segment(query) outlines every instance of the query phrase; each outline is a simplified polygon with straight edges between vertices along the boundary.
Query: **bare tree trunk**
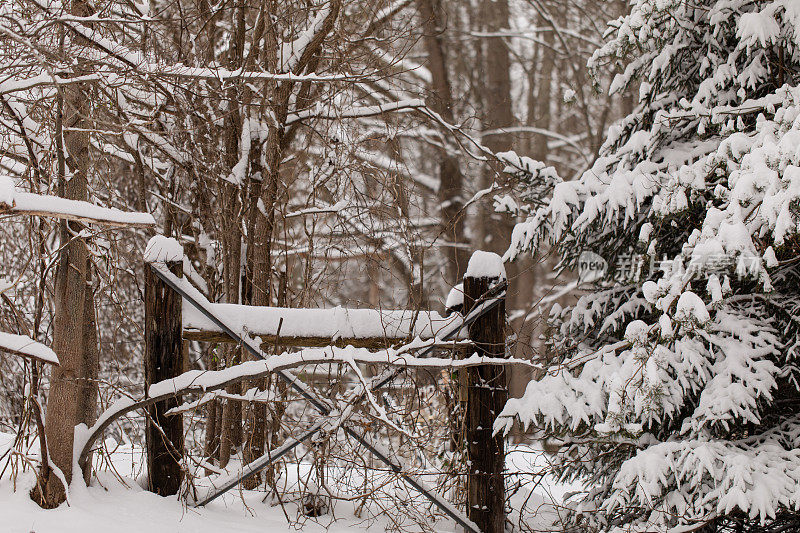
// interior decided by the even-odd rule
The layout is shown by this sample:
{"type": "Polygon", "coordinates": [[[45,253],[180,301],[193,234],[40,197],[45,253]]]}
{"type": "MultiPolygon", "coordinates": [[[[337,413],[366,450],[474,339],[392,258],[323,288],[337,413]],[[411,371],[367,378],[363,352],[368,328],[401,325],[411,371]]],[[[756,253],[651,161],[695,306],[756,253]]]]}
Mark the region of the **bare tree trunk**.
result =
{"type": "MultiPolygon", "coordinates": [[[[241,214],[240,188],[221,179],[220,188],[220,198],[222,217],[221,226],[223,265],[223,278],[224,290],[228,303],[240,304],[241,262],[241,253],[242,249],[240,220],[241,214]]],[[[228,400],[222,403],[222,422],[220,430],[219,465],[223,467],[227,465],[234,447],[239,446],[241,442],[241,405],[237,402],[228,400]]],[[[238,113],[231,113],[232,117],[226,131],[226,150],[231,160],[238,151],[238,132],[240,128],[238,113]]],[[[226,344],[222,348],[222,359],[227,367],[239,362],[240,350],[235,346],[226,344]]],[[[229,386],[228,393],[237,394],[241,391],[240,384],[229,386]]]]}
{"type": "MultiPolygon", "coordinates": [[[[238,188],[226,182],[222,184],[223,220],[222,226],[223,272],[226,298],[229,303],[239,303],[241,250],[241,237],[238,219],[240,201],[238,188]]],[[[227,465],[232,453],[232,448],[238,446],[241,440],[241,407],[238,402],[227,400],[222,404],[222,424],[220,430],[219,465],[223,467],[227,465]]],[[[236,364],[240,351],[236,346],[225,344],[222,349],[224,363],[227,367],[236,364]]],[[[237,394],[241,392],[240,384],[230,386],[227,392],[237,394]]]]}
{"type": "MultiPolygon", "coordinates": [[[[441,205],[442,230],[451,246],[446,252],[447,262],[447,281],[451,286],[457,284],[462,278],[468,259],[467,249],[459,246],[465,244],[463,204],[463,176],[457,159],[442,149],[440,153],[439,173],[440,183],[438,194],[441,205]]],[[[443,6],[440,0],[418,0],[417,7],[424,26],[424,41],[428,62],[428,68],[431,73],[431,96],[427,104],[450,123],[454,123],[452,90],[447,65],[447,57],[445,43],[443,38],[444,24],[443,6]]]]}
{"type": "MultiPolygon", "coordinates": [[[[495,153],[512,149],[512,136],[501,130],[514,125],[515,119],[512,109],[509,50],[502,37],[493,37],[485,38],[484,67],[486,74],[481,97],[483,111],[482,122],[484,131],[490,130],[494,132],[484,137],[483,144],[495,153]]],[[[482,226],[482,240],[478,246],[502,255],[508,245],[513,224],[508,216],[495,214],[489,205],[485,209],[478,223],[482,226]]],[[[508,28],[509,9],[507,0],[484,0],[481,11],[485,32],[496,33],[508,28]]],[[[483,177],[483,186],[487,187],[499,177],[501,168],[497,165],[485,170],[483,177]]]]}
{"type": "MultiPolygon", "coordinates": [[[[258,289],[263,291],[263,287],[255,287],[254,282],[254,254],[262,252],[261,247],[256,245],[256,229],[259,219],[263,216],[258,208],[262,185],[261,181],[251,178],[248,193],[249,200],[247,227],[247,249],[246,272],[243,282],[243,303],[247,305],[256,305],[253,294],[258,289]]],[[[264,402],[255,402],[248,405],[245,412],[243,462],[247,463],[251,462],[264,454],[265,450],[267,406],[264,402]]],[[[263,170],[260,162],[261,146],[257,146],[250,154],[250,169],[251,175],[261,175],[263,170]]],[[[258,379],[245,385],[260,391],[267,391],[270,382],[266,379],[258,379]]],[[[262,478],[261,473],[249,478],[243,482],[244,488],[253,489],[259,485],[262,478]]],[[[261,302],[261,305],[270,305],[271,301],[261,302]]]]}
{"type": "MultiPolygon", "coordinates": [[[[223,232],[224,278],[226,298],[229,303],[241,304],[242,202],[240,196],[241,184],[232,184],[223,180],[222,185],[225,197],[223,203],[223,232]]],[[[230,87],[227,92],[230,112],[226,117],[225,138],[225,160],[227,168],[232,169],[239,161],[239,145],[244,117],[240,102],[241,90],[237,87],[230,87]]],[[[242,423],[241,402],[228,400],[223,405],[222,424],[220,442],[220,466],[226,466],[232,453],[232,448],[240,446],[242,441],[242,423]]],[[[229,56],[229,68],[237,68],[241,65],[244,52],[245,26],[245,4],[240,4],[233,12],[232,24],[235,29],[229,56]]],[[[228,367],[240,362],[241,350],[235,347],[225,347],[225,362],[228,367]]],[[[241,384],[231,385],[227,392],[238,395],[241,391],[241,384]]]]}
{"type": "MultiPolygon", "coordinates": [[[[99,354],[90,268],[91,262],[86,241],[78,235],[82,228],[82,224],[62,222],[60,228],[61,248],[55,278],[55,308],[53,349],[59,357],[60,365],[51,374],[45,426],[46,437],[51,468],[44,469],[42,482],[44,498],[37,502],[44,507],[55,507],[65,500],[65,489],[56,470],[62,473],[67,483],[72,481],[74,427],[81,423],[90,424],[94,421],[97,393],[97,377],[99,354]]],[[[88,200],[88,181],[89,159],[90,97],[83,85],[71,84],[63,88],[63,128],[56,136],[64,138],[64,150],[59,150],[59,192],[65,199],[88,200]],[[68,177],[66,170],[67,165],[72,175],[68,177]]],[[[69,13],[78,16],[88,16],[92,13],[89,5],[81,0],[73,0],[69,13]]],[[[87,481],[91,470],[91,460],[80,466],[87,481]]]]}
{"type": "MultiPolygon", "coordinates": [[[[553,88],[553,80],[556,55],[554,30],[542,33],[542,43],[539,47],[538,54],[539,59],[538,68],[532,67],[529,79],[528,112],[527,122],[530,126],[534,126],[542,130],[549,130],[552,124],[553,88]]],[[[527,321],[529,314],[534,310],[532,306],[537,300],[537,274],[540,270],[537,259],[525,256],[516,259],[519,266],[519,273],[517,277],[514,306],[523,313],[511,323],[517,338],[513,352],[514,357],[529,358],[534,355],[539,331],[534,323],[527,321]]],[[[521,397],[531,377],[531,371],[526,368],[509,368],[509,391],[511,397],[521,397]]],[[[548,135],[536,134],[531,138],[528,152],[535,160],[548,161],[548,135]]],[[[548,26],[548,21],[541,19],[539,25],[544,27],[548,26]]],[[[514,428],[514,435],[519,439],[519,428],[514,428]]]]}
{"type": "MultiPolygon", "coordinates": [[[[218,410],[219,406],[217,401],[210,401],[206,410],[207,416],[205,450],[204,455],[209,459],[218,459],[219,453],[220,428],[218,423],[218,410]]],[[[218,369],[218,365],[214,358],[213,351],[209,349],[206,353],[206,368],[213,371],[218,369]]],[[[210,475],[212,472],[208,469],[205,474],[210,475]]]]}

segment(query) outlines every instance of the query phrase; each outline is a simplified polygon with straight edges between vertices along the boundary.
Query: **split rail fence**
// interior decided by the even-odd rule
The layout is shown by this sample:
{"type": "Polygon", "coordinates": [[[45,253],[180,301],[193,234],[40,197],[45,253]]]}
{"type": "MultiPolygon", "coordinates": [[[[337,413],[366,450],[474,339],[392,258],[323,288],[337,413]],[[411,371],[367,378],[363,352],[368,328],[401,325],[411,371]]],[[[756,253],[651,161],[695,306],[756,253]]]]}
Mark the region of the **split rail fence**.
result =
{"type": "Polygon", "coordinates": [[[274,355],[267,356],[260,345],[296,347],[353,347],[380,350],[387,357],[371,357],[368,352],[362,362],[387,363],[387,368],[366,386],[352,390],[346,409],[335,413],[327,400],[284,368],[300,364],[336,361],[336,350],[313,350],[284,355],[285,366],[275,365],[274,372],[321,414],[320,420],[300,434],[243,467],[240,471],[214,480],[212,490],[193,504],[203,506],[266,468],[321,431],[331,435],[340,430],[356,440],[405,481],[466,530],[474,532],[500,532],[504,529],[503,437],[492,435],[492,424],[508,398],[503,367],[514,362],[505,358],[505,309],[506,281],[499,277],[465,277],[464,284],[463,314],[456,313],[444,318],[435,313],[424,312],[347,309],[307,310],[234,306],[211,303],[181,276],[181,261],[146,264],[145,304],[146,382],[151,398],[146,435],[150,490],[166,495],[178,492],[182,477],[181,456],[174,451],[183,449],[183,423],[180,416],[168,416],[177,406],[178,386],[171,397],[154,396],[151,385],[180,377],[182,370],[182,339],[237,343],[251,355],[266,362],[278,360],[274,355]],[[470,340],[470,357],[453,361],[451,366],[467,373],[465,435],[469,469],[467,484],[467,510],[465,514],[408,472],[382,445],[348,422],[367,396],[390,383],[409,367],[442,366],[443,359],[427,357],[448,340],[470,340]],[[309,314],[313,320],[314,332],[308,331],[309,314]],[[390,354],[401,354],[393,361],[390,354]],[[377,335],[377,325],[384,334],[377,335]]]}

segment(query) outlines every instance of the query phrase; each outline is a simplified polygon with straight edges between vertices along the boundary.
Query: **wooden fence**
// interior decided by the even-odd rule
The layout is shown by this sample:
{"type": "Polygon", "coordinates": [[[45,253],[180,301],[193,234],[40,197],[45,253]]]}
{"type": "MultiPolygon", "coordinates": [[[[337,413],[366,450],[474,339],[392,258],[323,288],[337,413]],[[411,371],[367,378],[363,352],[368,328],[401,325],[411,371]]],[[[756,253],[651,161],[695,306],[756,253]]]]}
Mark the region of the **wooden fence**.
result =
{"type": "MultiPolygon", "coordinates": [[[[324,427],[343,430],[354,437],[407,482],[468,531],[500,533],[504,530],[504,437],[492,435],[493,422],[508,397],[503,362],[506,354],[505,313],[505,281],[500,275],[464,277],[463,313],[444,317],[432,312],[423,312],[350,309],[307,310],[272,308],[248,308],[208,302],[181,277],[182,263],[177,261],[158,264],[146,264],[145,307],[145,368],[147,391],[151,384],[180,377],[184,370],[182,339],[215,342],[235,342],[258,358],[266,358],[260,344],[300,347],[347,346],[375,349],[418,343],[414,361],[420,361],[444,341],[456,339],[471,341],[471,347],[466,353],[479,363],[462,360],[466,381],[464,434],[468,463],[466,515],[407,473],[404,467],[364,434],[346,424],[349,413],[341,412],[330,418],[331,407],[290,374],[277,372],[322,414],[322,418],[302,434],[287,441],[279,448],[243,467],[242,471],[214,482],[214,490],[194,503],[202,506],[274,462],[324,427]],[[305,323],[313,314],[312,327],[305,323]]],[[[146,434],[148,477],[151,490],[163,495],[176,493],[181,485],[183,445],[183,424],[181,416],[167,416],[168,411],[178,406],[176,395],[147,404],[149,412],[146,434]]],[[[389,369],[350,402],[353,407],[373,391],[387,384],[403,371],[402,365],[389,369]]]]}

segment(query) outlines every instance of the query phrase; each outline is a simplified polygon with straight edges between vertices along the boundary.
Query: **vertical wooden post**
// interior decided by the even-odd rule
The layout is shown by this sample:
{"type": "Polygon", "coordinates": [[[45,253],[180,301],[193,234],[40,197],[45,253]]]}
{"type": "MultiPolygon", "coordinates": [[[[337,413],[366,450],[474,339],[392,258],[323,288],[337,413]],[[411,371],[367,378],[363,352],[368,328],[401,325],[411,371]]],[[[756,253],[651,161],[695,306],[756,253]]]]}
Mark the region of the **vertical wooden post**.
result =
{"type": "MultiPolygon", "coordinates": [[[[468,472],[467,487],[467,516],[485,533],[503,533],[505,518],[504,505],[505,495],[503,473],[505,456],[503,435],[492,436],[492,428],[495,419],[506,403],[508,396],[504,366],[486,366],[471,367],[467,371],[467,395],[464,428],[467,447],[468,472]]],[[[502,260],[496,254],[477,251],[471,258],[464,279],[464,309],[467,314],[477,299],[493,285],[505,277],[502,260]]],[[[481,356],[492,357],[505,357],[505,301],[492,310],[476,320],[469,328],[469,336],[475,346],[474,352],[481,356]]]]}
{"type": "MultiPolygon", "coordinates": [[[[149,262],[145,266],[145,396],[151,384],[175,377],[183,372],[181,296],[166,285],[153,271],[149,262]]],[[[146,426],[146,444],[149,487],[151,491],[163,496],[176,494],[179,490],[182,479],[181,461],[184,447],[183,421],[181,416],[164,416],[168,410],[178,405],[177,397],[154,404],[149,408],[146,426]]],[[[175,276],[182,276],[182,261],[163,262],[175,276]]]]}

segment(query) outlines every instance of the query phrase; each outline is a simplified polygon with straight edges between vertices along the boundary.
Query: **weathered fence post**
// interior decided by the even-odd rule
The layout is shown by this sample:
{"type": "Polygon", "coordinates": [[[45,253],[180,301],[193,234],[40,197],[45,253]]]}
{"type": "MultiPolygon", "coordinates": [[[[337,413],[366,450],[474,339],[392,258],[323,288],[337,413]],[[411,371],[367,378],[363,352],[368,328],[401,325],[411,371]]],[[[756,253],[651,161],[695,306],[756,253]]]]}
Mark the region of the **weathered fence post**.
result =
{"type": "MultiPolygon", "coordinates": [[[[178,376],[183,372],[183,366],[181,296],[165,284],[152,270],[151,263],[165,265],[175,276],[182,276],[182,249],[176,241],[162,237],[153,237],[145,253],[145,397],[151,384],[178,376]]],[[[163,496],[176,494],[179,490],[182,480],[181,462],[184,445],[183,420],[181,416],[164,416],[168,410],[178,405],[177,397],[149,406],[146,427],[146,447],[149,490],[163,496]]]]}
{"type": "MultiPolygon", "coordinates": [[[[503,533],[505,517],[504,506],[505,495],[503,474],[505,454],[502,435],[492,436],[493,423],[508,398],[505,371],[502,365],[473,366],[467,370],[467,396],[464,428],[467,445],[467,457],[469,468],[467,483],[467,515],[485,533],[503,533]]],[[[476,300],[492,286],[506,277],[501,257],[491,252],[476,251],[470,259],[463,283],[465,315],[471,310],[476,300]]],[[[479,356],[494,357],[505,357],[505,301],[476,320],[469,328],[469,336],[475,346],[475,351],[479,356]]]]}

